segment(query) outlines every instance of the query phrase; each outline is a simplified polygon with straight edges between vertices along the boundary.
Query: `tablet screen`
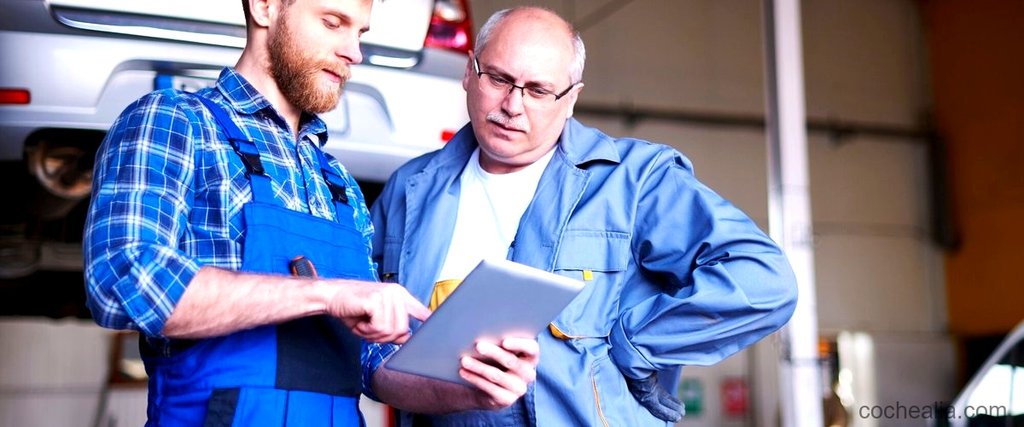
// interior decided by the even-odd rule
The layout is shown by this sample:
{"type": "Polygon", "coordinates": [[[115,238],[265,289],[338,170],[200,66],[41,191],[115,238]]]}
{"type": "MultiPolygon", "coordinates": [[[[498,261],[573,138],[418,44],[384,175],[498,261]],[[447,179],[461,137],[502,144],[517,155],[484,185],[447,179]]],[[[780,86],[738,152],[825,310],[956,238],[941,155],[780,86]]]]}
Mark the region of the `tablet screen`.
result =
{"type": "Polygon", "coordinates": [[[508,337],[534,337],[561,312],[583,288],[584,282],[506,260],[484,260],[473,269],[456,289],[386,363],[387,368],[394,370],[462,384],[467,384],[458,374],[460,357],[473,352],[474,343],[479,340],[499,341],[508,337]]]}

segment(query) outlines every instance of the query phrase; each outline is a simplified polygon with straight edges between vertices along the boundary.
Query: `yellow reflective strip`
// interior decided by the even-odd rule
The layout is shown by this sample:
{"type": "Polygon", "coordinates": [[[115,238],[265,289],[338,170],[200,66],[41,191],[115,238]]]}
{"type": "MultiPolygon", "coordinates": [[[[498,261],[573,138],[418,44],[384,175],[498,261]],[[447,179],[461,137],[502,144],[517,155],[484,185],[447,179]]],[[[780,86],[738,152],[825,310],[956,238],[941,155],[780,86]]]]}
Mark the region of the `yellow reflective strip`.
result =
{"type": "Polygon", "coordinates": [[[595,400],[598,416],[602,423],[604,427],[609,427],[609,425],[603,414],[601,403],[596,381],[596,376],[592,376],[592,383],[595,400]]]}
{"type": "Polygon", "coordinates": [[[583,269],[583,280],[586,281],[592,281],[593,279],[593,271],[589,269],[585,269],[584,271],[583,269]]]}
{"type": "Polygon", "coordinates": [[[436,282],[431,295],[428,308],[433,311],[437,309],[459,285],[461,283],[461,279],[449,279],[436,282]]]}

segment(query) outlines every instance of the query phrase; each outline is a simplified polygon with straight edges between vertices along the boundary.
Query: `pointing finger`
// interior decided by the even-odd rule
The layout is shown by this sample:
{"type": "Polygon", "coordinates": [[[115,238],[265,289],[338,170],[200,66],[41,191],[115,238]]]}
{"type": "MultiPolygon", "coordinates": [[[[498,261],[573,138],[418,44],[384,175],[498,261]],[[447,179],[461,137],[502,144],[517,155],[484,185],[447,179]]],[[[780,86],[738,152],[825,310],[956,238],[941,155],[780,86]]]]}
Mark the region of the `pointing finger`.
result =
{"type": "Polygon", "coordinates": [[[419,301],[410,295],[407,294],[407,298],[405,298],[405,303],[406,309],[409,315],[421,321],[425,321],[431,314],[431,311],[419,301]]]}

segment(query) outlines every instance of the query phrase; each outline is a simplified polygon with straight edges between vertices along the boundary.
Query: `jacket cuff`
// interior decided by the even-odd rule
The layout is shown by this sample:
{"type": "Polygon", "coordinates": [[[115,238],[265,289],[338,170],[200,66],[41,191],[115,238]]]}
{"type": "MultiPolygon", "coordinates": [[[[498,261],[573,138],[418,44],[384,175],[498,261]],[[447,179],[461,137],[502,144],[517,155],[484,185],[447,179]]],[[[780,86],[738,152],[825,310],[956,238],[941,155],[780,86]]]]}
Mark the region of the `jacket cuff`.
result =
{"type": "Polygon", "coordinates": [[[610,353],[613,361],[623,375],[633,379],[643,379],[649,376],[657,370],[640,351],[631,343],[629,338],[621,323],[616,321],[610,333],[609,339],[611,346],[610,353]]]}

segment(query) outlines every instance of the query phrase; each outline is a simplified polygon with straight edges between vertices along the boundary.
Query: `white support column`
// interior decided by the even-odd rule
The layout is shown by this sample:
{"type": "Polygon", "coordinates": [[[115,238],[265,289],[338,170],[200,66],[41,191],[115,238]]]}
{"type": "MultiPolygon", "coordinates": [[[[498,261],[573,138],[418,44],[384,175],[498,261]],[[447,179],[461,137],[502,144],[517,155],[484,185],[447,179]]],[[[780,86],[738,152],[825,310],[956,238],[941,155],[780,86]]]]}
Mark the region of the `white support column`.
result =
{"type": "Polygon", "coordinates": [[[801,34],[799,0],[762,0],[764,4],[767,119],[769,174],[769,227],[772,238],[782,246],[792,264],[798,283],[799,301],[793,318],[781,332],[782,342],[779,375],[782,426],[818,427],[822,425],[822,389],[818,351],[818,334],[814,275],[813,236],[810,202],[801,34]]]}

